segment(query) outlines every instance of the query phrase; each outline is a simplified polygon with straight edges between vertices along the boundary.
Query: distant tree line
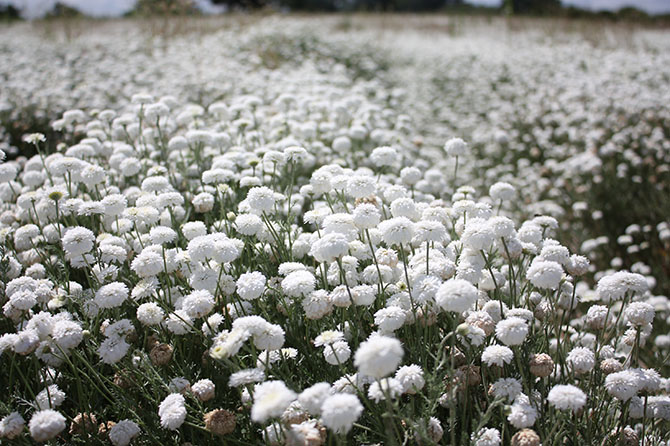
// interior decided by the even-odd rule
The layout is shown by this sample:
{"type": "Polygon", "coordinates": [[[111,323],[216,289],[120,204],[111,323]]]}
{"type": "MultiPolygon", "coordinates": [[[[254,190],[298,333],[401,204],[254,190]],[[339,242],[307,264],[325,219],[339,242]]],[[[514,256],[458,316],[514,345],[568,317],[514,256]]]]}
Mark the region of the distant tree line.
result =
{"type": "MultiPolygon", "coordinates": [[[[478,7],[468,4],[466,0],[210,0],[215,5],[225,5],[231,10],[251,11],[261,9],[325,12],[347,11],[390,12],[404,12],[453,11],[473,13],[503,13],[511,15],[536,15],[559,16],[574,18],[602,18],[614,20],[628,20],[651,21],[667,24],[670,19],[670,15],[660,16],[650,16],[644,12],[632,7],[627,7],[615,12],[608,11],[598,12],[589,11],[570,6],[563,6],[560,0],[503,0],[501,6],[497,8],[478,7]]],[[[200,14],[193,0],[138,0],[135,10],[128,15],[177,15],[200,14]]],[[[49,17],[71,17],[80,15],[77,11],[58,2],[49,17]]],[[[0,19],[19,19],[19,11],[13,6],[0,5],[0,19]]]]}

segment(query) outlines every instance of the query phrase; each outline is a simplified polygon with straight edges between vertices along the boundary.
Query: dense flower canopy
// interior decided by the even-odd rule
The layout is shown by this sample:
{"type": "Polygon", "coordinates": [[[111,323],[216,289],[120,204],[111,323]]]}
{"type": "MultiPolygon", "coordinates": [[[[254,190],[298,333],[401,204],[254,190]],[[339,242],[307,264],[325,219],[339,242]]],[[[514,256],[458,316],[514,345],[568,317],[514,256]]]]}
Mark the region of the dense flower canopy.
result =
{"type": "Polygon", "coordinates": [[[10,384],[0,407],[0,438],[71,444],[97,434],[115,444],[208,444],[216,434],[242,443],[279,445],[370,444],[390,439],[421,444],[560,444],[558,430],[580,444],[599,444],[607,438],[645,436],[648,444],[660,444],[670,418],[667,371],[669,305],[656,255],[668,247],[670,224],[651,208],[643,217],[659,220],[629,226],[612,240],[597,231],[615,231],[602,216],[628,192],[604,200],[589,188],[628,177],[662,197],[668,186],[667,89],[661,68],[668,54],[651,50],[605,52],[569,38],[552,49],[529,39],[529,48],[476,63],[467,54],[486,55],[480,42],[470,48],[456,37],[438,37],[458,45],[452,55],[441,57],[427,37],[395,38],[396,59],[368,31],[358,30],[353,40],[325,18],[326,36],[300,21],[282,17],[243,28],[175,38],[169,42],[145,41],[131,23],[105,24],[112,36],[58,44],[27,35],[11,49],[12,61],[3,66],[1,149],[11,154],[13,125],[29,109],[49,125],[44,132],[24,135],[22,144],[36,153],[0,162],[1,382],[10,384]],[[543,85],[542,94],[529,93],[529,85],[543,85]],[[410,69],[398,57],[417,62],[410,69]]]}

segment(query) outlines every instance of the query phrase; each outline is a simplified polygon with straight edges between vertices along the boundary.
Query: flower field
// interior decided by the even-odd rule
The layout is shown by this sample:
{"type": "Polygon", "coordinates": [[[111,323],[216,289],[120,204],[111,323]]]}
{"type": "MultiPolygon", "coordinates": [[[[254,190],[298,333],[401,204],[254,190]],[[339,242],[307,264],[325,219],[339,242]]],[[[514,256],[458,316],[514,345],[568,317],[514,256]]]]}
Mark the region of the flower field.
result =
{"type": "Polygon", "coordinates": [[[483,446],[670,445],[670,151],[670,32],[626,24],[441,16],[233,16],[216,18],[16,23],[0,28],[0,380],[0,444],[103,445],[466,445],[483,446]]]}

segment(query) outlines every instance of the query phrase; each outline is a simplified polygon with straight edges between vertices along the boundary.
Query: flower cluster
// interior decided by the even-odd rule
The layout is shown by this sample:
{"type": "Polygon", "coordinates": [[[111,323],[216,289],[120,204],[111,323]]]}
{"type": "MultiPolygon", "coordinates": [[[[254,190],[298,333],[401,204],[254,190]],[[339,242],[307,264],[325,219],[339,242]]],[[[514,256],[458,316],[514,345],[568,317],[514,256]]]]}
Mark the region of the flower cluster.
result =
{"type": "MultiPolygon", "coordinates": [[[[664,444],[670,420],[670,383],[667,376],[669,300],[653,294],[658,281],[645,264],[615,271],[616,261],[603,267],[586,240],[567,239],[561,213],[547,203],[541,186],[524,189],[539,177],[490,168],[482,177],[476,171],[496,159],[499,149],[523,145],[509,138],[444,138],[402,112],[406,99],[382,74],[366,81],[365,70],[379,61],[356,46],[348,50],[335,39],[323,48],[314,40],[300,59],[278,43],[276,59],[294,60],[294,67],[266,68],[272,56],[248,60],[248,48],[267,44],[262,31],[251,29],[251,39],[226,67],[241,84],[200,99],[163,94],[167,84],[155,83],[156,95],[137,93],[117,104],[91,102],[63,112],[52,124],[63,145],[48,150],[49,138],[31,134],[24,139],[38,153],[0,163],[0,278],[1,286],[0,379],[10,392],[0,405],[0,437],[66,444],[107,439],[113,444],[209,444],[216,435],[234,443],[281,445],[390,444],[558,445],[570,437],[570,444],[664,444]],[[344,52],[329,58],[335,46],[344,52]],[[326,76],[320,62],[334,71],[326,76]],[[519,196],[529,201],[520,210],[519,196]]],[[[421,91],[409,87],[408,98],[420,105],[421,91]]],[[[197,74],[190,69],[180,74],[182,81],[197,74]]],[[[540,126],[535,139],[546,137],[540,126]]]]}

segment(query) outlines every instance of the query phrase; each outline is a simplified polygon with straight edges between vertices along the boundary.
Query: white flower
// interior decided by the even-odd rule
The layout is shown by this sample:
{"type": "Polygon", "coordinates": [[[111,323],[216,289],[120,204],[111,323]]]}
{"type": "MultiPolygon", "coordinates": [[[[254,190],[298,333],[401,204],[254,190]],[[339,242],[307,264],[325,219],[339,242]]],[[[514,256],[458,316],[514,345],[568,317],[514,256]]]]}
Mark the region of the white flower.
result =
{"type": "Polygon", "coordinates": [[[238,232],[241,234],[249,236],[255,236],[259,234],[263,229],[264,225],[262,220],[259,216],[252,214],[238,214],[235,219],[235,226],[238,232]]]}
{"type": "Polygon", "coordinates": [[[178,335],[183,335],[191,331],[193,322],[189,315],[183,310],[178,310],[169,315],[169,316],[165,322],[165,327],[172,333],[178,335]]]}
{"type": "MultiPolygon", "coordinates": [[[[489,219],[486,223],[493,233],[496,238],[500,238],[505,239],[505,244],[503,247],[501,254],[506,254],[505,249],[505,245],[507,246],[507,250],[510,251],[510,239],[516,235],[516,232],[514,226],[514,222],[510,219],[504,216],[496,216],[489,219]]],[[[509,254],[512,255],[511,251],[509,254]]]]}
{"type": "Polygon", "coordinates": [[[384,241],[388,246],[404,244],[411,242],[414,234],[414,223],[406,217],[396,217],[381,222],[378,226],[384,241]]]}
{"type": "Polygon", "coordinates": [[[374,177],[361,175],[356,175],[348,178],[346,185],[346,190],[347,194],[354,198],[363,198],[374,194],[376,187],[376,185],[374,177]]]}
{"type": "Polygon", "coordinates": [[[349,242],[346,236],[340,233],[329,233],[314,242],[311,247],[309,253],[311,255],[319,262],[334,262],[339,258],[347,254],[349,249],[349,242]]]}
{"type": "Polygon", "coordinates": [[[467,150],[467,146],[465,142],[460,138],[450,138],[445,144],[444,148],[448,155],[457,157],[465,155],[467,150]]]}
{"type": "Polygon", "coordinates": [[[256,368],[254,369],[244,369],[234,373],[229,377],[228,385],[231,387],[237,387],[257,382],[262,382],[265,378],[265,372],[261,369],[256,368]]]}
{"type": "Polygon", "coordinates": [[[71,257],[80,256],[91,251],[94,245],[95,235],[89,229],[82,227],[74,227],[69,229],[68,229],[62,239],[63,250],[71,257]]]}
{"type": "Polygon", "coordinates": [[[21,415],[17,412],[13,412],[1,419],[0,422],[0,438],[7,438],[10,440],[14,439],[22,433],[25,426],[25,421],[21,415]]]}
{"type": "Polygon", "coordinates": [[[621,300],[627,293],[638,294],[644,293],[649,288],[646,279],[640,274],[621,271],[603,277],[599,280],[596,287],[596,291],[601,300],[606,303],[615,300],[621,300]]]}
{"type": "Polygon", "coordinates": [[[191,293],[182,300],[182,308],[190,318],[197,319],[205,316],[211,312],[215,305],[214,298],[210,292],[206,290],[198,290],[191,293]]]}
{"type": "Polygon", "coordinates": [[[19,290],[11,295],[8,305],[12,308],[21,311],[25,311],[30,310],[33,306],[37,304],[37,301],[35,293],[25,290],[19,290]]]}
{"type": "Polygon", "coordinates": [[[199,221],[190,222],[184,223],[181,229],[183,234],[189,242],[197,237],[203,236],[207,234],[207,228],[203,222],[199,221]]]}
{"type": "Polygon", "coordinates": [[[315,384],[301,392],[298,398],[299,403],[312,415],[317,416],[320,414],[323,403],[331,394],[331,385],[327,383],[323,382],[315,384]]]}
{"type": "Polygon", "coordinates": [[[251,418],[254,422],[263,423],[273,417],[279,417],[284,411],[297,397],[296,393],[286,387],[283,381],[267,381],[256,385],[253,392],[254,403],[251,410],[251,418]]]}
{"type": "Polygon", "coordinates": [[[196,397],[201,401],[204,402],[214,398],[215,394],[215,385],[211,380],[207,379],[202,379],[197,381],[191,386],[191,390],[196,397]]]}
{"type": "Polygon", "coordinates": [[[501,438],[500,433],[497,429],[493,428],[481,428],[477,433],[473,433],[472,436],[473,446],[499,446],[501,443],[501,438]]]}
{"type": "Polygon", "coordinates": [[[626,401],[636,395],[640,389],[640,381],[638,376],[635,372],[628,370],[621,371],[609,374],[605,379],[605,387],[608,393],[618,399],[626,401]]]}
{"type": "Polygon", "coordinates": [[[136,422],[126,419],[118,422],[112,426],[109,432],[109,436],[110,440],[114,446],[128,446],[133,439],[140,434],[140,429],[136,422]]]}
{"type": "Polygon", "coordinates": [[[566,359],[567,364],[571,367],[576,374],[581,374],[589,372],[592,370],[595,364],[595,355],[590,349],[583,347],[574,347],[569,353],[566,359]]]}
{"type": "Polygon", "coordinates": [[[413,221],[417,221],[421,215],[419,211],[417,211],[416,204],[412,198],[408,197],[402,197],[394,199],[390,206],[392,217],[406,217],[413,221]]]}
{"type": "Polygon", "coordinates": [[[415,167],[409,166],[410,167],[405,167],[400,171],[400,175],[402,182],[406,185],[412,186],[416,184],[420,181],[423,176],[421,170],[415,167]]]}
{"type": "Polygon", "coordinates": [[[432,242],[440,242],[449,241],[449,237],[443,224],[434,220],[422,220],[415,224],[415,233],[414,240],[421,243],[432,242]]]}
{"type": "Polygon", "coordinates": [[[547,400],[551,405],[560,410],[571,410],[575,412],[581,409],[586,404],[587,396],[581,389],[572,385],[555,385],[550,391],[547,397],[547,400]]]}
{"type": "Polygon", "coordinates": [[[588,258],[579,255],[573,254],[569,259],[569,260],[565,267],[569,274],[576,276],[580,276],[588,272],[590,262],[588,258]]]}
{"type": "Polygon", "coordinates": [[[539,259],[534,259],[526,273],[527,278],[535,287],[543,289],[550,289],[554,290],[558,288],[560,282],[563,274],[563,269],[559,263],[552,261],[547,261],[539,259]]]}
{"type": "Polygon", "coordinates": [[[113,282],[103,286],[98,289],[95,296],[95,301],[99,308],[114,308],[120,306],[127,298],[129,294],[129,289],[124,283],[118,282],[113,282]]]}
{"type": "Polygon", "coordinates": [[[76,322],[68,320],[58,320],[53,324],[51,334],[54,341],[61,349],[66,350],[72,349],[79,345],[83,338],[83,331],[80,325],[76,322]]]}
{"type": "Polygon", "coordinates": [[[324,358],[329,364],[333,365],[337,365],[344,364],[350,358],[351,354],[351,349],[346,341],[337,341],[333,343],[325,346],[323,352],[324,358]]]}
{"type": "Polygon", "coordinates": [[[495,234],[492,228],[485,219],[478,218],[469,219],[461,236],[461,240],[464,245],[477,252],[484,250],[488,250],[493,243],[495,238],[495,234]]]}
{"type": "Polygon", "coordinates": [[[130,346],[122,337],[116,336],[114,337],[110,337],[103,341],[97,351],[103,362],[109,364],[115,364],[123,358],[129,350],[130,346]]]}
{"type": "Polygon", "coordinates": [[[501,378],[491,385],[490,392],[496,397],[502,397],[506,398],[510,401],[514,401],[518,395],[522,392],[522,386],[518,379],[512,378],[501,378]]]}
{"type": "Polygon", "coordinates": [[[65,429],[66,425],[66,420],[64,416],[54,410],[49,409],[43,410],[34,413],[29,423],[29,430],[33,439],[38,442],[43,442],[52,439],[65,429]]]}
{"type": "Polygon", "coordinates": [[[493,200],[498,201],[502,200],[504,201],[512,199],[514,197],[515,189],[512,185],[506,182],[498,182],[489,187],[489,194],[493,200]]]}
{"type": "Polygon", "coordinates": [[[631,324],[637,326],[643,326],[652,323],[655,315],[655,311],[653,306],[645,302],[632,302],[625,308],[624,313],[627,321],[631,324]]]}
{"type": "Polygon", "coordinates": [[[477,300],[478,296],[478,290],[468,281],[460,279],[450,279],[441,285],[437,291],[435,298],[436,303],[444,310],[459,313],[461,313],[471,308],[477,300]]]}
{"type": "Polygon", "coordinates": [[[258,212],[268,212],[272,211],[275,203],[275,198],[274,191],[264,186],[251,188],[247,194],[246,201],[251,208],[252,209],[258,212]]]}
{"type": "Polygon", "coordinates": [[[139,306],[136,313],[137,318],[142,324],[150,326],[151,325],[156,325],[160,324],[163,320],[165,316],[164,312],[159,305],[154,302],[148,302],[150,303],[145,303],[139,306]]]}
{"type": "Polygon", "coordinates": [[[326,290],[316,290],[302,300],[301,304],[305,312],[305,316],[309,319],[317,320],[328,314],[332,311],[333,306],[328,293],[326,290]]]}
{"type": "Polygon", "coordinates": [[[141,253],[134,258],[131,264],[131,269],[141,278],[146,278],[157,275],[164,270],[164,260],[161,255],[151,250],[145,248],[141,253]]]}
{"type": "Polygon", "coordinates": [[[403,356],[404,352],[401,343],[397,339],[385,336],[378,335],[372,337],[360,344],[358,350],[356,351],[354,363],[361,374],[376,378],[381,378],[387,376],[396,370],[403,356]]]}
{"type": "Polygon", "coordinates": [[[190,389],[190,382],[186,378],[182,377],[175,377],[169,382],[168,389],[173,393],[179,393],[183,395],[190,389]]]}
{"type": "Polygon", "coordinates": [[[237,293],[242,299],[249,300],[254,300],[261,296],[265,288],[266,280],[265,276],[259,272],[255,271],[250,273],[245,273],[240,276],[237,281],[237,293]]]}
{"type": "Polygon", "coordinates": [[[408,366],[403,366],[398,369],[395,374],[395,379],[401,384],[403,393],[414,394],[425,386],[425,380],[423,376],[423,371],[419,365],[413,364],[408,366]]]}
{"type": "Polygon", "coordinates": [[[370,203],[361,203],[353,210],[353,220],[355,225],[360,229],[368,229],[375,228],[379,223],[381,219],[381,214],[377,207],[370,203]]]}
{"type": "Polygon", "coordinates": [[[379,309],[374,315],[374,322],[383,333],[391,333],[403,326],[406,318],[406,311],[398,307],[393,306],[379,309]]]}
{"type": "Polygon", "coordinates": [[[285,338],[284,330],[279,325],[266,323],[262,329],[253,334],[253,340],[254,344],[258,349],[265,350],[278,350],[283,346],[285,338]]]}
{"type": "Polygon", "coordinates": [[[355,395],[339,393],[326,398],[321,407],[321,418],[325,426],[337,433],[341,433],[345,434],[350,431],[354,423],[360,416],[363,411],[363,406],[355,395]]]}
{"type": "Polygon", "coordinates": [[[545,240],[545,241],[539,256],[537,256],[543,260],[556,262],[564,266],[569,263],[569,250],[565,247],[550,239],[545,240]]]}
{"type": "Polygon", "coordinates": [[[316,284],[316,280],[314,276],[311,272],[304,270],[299,270],[291,273],[284,278],[281,283],[282,290],[290,297],[300,297],[308,295],[315,289],[316,284]]]}
{"type": "Polygon", "coordinates": [[[607,322],[609,322],[611,318],[611,313],[608,317],[609,312],[607,307],[602,305],[592,305],[588,310],[586,316],[586,323],[593,329],[601,329],[605,327],[607,322]]]}
{"type": "Polygon", "coordinates": [[[489,366],[494,365],[501,367],[505,364],[510,364],[513,358],[513,354],[512,350],[507,347],[498,345],[493,345],[486,347],[481,356],[481,360],[489,366]]]}
{"type": "Polygon", "coordinates": [[[57,385],[54,384],[49,386],[37,394],[35,398],[36,399],[37,407],[41,410],[58,407],[64,402],[66,395],[63,391],[59,389],[57,385]]]}
{"type": "Polygon", "coordinates": [[[344,339],[344,335],[343,332],[335,330],[326,330],[316,337],[314,341],[314,346],[319,347],[325,345],[330,345],[336,342],[344,339]]]}
{"type": "Polygon", "coordinates": [[[388,399],[395,399],[403,393],[403,386],[396,378],[384,378],[383,379],[373,382],[368,389],[368,397],[376,402],[388,399]]]}
{"type": "Polygon", "coordinates": [[[184,397],[179,393],[172,393],[163,400],[159,406],[158,415],[160,416],[161,426],[166,429],[171,430],[177,430],[182,425],[185,420],[187,412],[186,410],[184,397]]]}
{"type": "Polygon", "coordinates": [[[352,297],[355,305],[364,306],[369,306],[373,304],[375,300],[377,295],[377,291],[375,287],[368,285],[359,285],[352,288],[352,297]]]}
{"type": "Polygon", "coordinates": [[[510,423],[517,429],[527,428],[533,425],[537,418],[537,410],[531,405],[528,397],[522,393],[516,397],[514,402],[510,407],[510,412],[507,418],[510,423]]]}
{"type": "Polygon", "coordinates": [[[392,166],[398,158],[398,153],[394,148],[386,146],[382,146],[374,149],[370,155],[370,159],[375,166],[392,166]]]}
{"type": "Polygon", "coordinates": [[[525,320],[518,317],[509,317],[501,321],[496,324],[496,337],[505,345],[510,346],[519,345],[523,343],[528,333],[529,329],[525,320]]]}

